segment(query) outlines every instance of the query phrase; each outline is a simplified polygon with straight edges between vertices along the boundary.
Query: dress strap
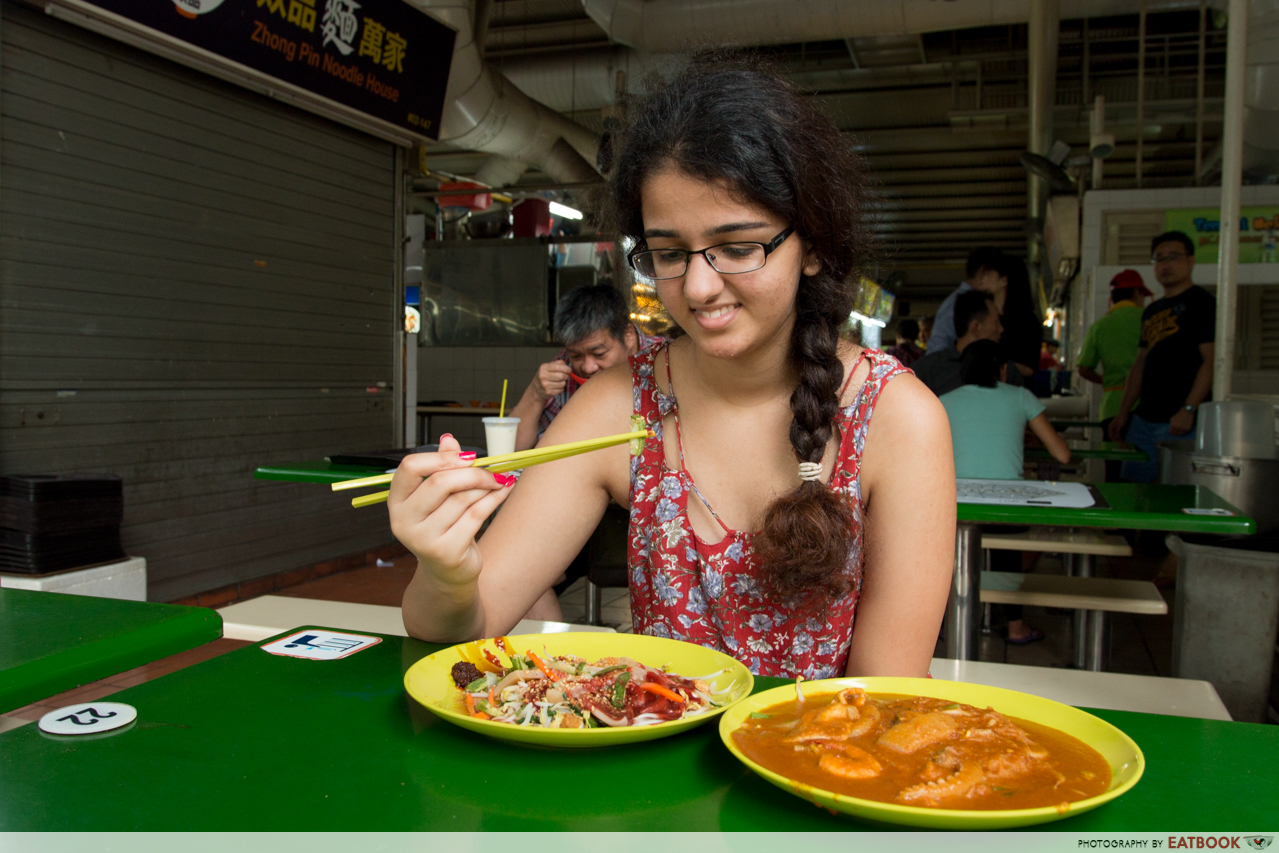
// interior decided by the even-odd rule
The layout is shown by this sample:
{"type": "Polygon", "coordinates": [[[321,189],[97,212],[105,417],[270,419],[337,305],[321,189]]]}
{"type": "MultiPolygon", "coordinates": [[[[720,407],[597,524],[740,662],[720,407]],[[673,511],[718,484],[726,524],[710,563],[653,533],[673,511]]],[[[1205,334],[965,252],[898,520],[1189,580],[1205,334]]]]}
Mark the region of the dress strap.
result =
{"type": "Polygon", "coordinates": [[[863,347],[847,375],[843,386],[839,394],[839,400],[842,400],[851,382],[853,377],[864,360],[866,360],[867,349],[863,347]]]}

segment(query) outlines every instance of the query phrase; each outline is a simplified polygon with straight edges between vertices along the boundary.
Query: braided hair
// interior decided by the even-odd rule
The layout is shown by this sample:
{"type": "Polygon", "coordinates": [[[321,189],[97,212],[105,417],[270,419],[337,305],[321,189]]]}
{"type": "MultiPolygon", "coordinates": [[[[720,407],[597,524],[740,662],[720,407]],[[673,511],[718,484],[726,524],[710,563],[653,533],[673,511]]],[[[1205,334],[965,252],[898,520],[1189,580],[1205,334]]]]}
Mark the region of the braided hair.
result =
{"type": "MultiPolygon", "coordinates": [[[[789,402],[793,417],[788,436],[798,462],[820,463],[833,433],[844,369],[838,354],[839,332],[854,306],[850,278],[865,264],[869,238],[863,215],[865,184],[863,166],[831,121],[816,110],[805,96],[758,61],[706,53],[694,57],[683,69],[634,104],[621,138],[608,184],[614,224],[619,233],[639,240],[643,234],[641,187],[648,176],[670,165],[697,179],[727,184],[739,199],[770,211],[792,225],[821,267],[815,275],[800,274],[789,357],[797,382],[789,402]]],[[[857,523],[848,499],[817,481],[803,481],[797,489],[780,497],[767,510],[762,531],[754,539],[766,580],[782,598],[814,591],[839,596],[851,582],[847,570],[857,523]]]]}

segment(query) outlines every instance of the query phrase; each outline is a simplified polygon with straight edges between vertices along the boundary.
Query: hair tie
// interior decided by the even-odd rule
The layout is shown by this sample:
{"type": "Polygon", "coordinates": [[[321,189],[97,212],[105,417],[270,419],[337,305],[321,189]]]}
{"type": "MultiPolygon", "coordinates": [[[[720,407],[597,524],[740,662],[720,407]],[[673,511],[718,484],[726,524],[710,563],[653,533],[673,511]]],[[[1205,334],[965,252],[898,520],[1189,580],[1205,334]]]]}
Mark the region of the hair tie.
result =
{"type": "Polygon", "coordinates": [[[801,462],[799,465],[799,476],[802,481],[809,481],[820,482],[822,475],[823,465],[819,462],[801,462]]]}

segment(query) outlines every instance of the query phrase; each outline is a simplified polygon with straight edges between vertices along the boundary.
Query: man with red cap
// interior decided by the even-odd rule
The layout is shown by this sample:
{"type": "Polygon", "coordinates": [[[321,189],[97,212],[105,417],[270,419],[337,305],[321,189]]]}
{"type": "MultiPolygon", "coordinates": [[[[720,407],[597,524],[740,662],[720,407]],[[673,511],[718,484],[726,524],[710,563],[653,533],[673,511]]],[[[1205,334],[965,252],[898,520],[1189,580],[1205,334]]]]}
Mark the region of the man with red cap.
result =
{"type": "Polygon", "coordinates": [[[1076,366],[1081,378],[1103,385],[1103,390],[1100,411],[1104,434],[1110,422],[1120,410],[1124,394],[1126,376],[1138,354],[1143,309],[1146,297],[1151,295],[1140,274],[1132,269],[1125,269],[1114,276],[1110,282],[1110,307],[1108,313],[1092,324],[1087,333],[1076,366]],[[1103,368],[1101,374],[1096,369],[1099,362],[1103,368]]]}

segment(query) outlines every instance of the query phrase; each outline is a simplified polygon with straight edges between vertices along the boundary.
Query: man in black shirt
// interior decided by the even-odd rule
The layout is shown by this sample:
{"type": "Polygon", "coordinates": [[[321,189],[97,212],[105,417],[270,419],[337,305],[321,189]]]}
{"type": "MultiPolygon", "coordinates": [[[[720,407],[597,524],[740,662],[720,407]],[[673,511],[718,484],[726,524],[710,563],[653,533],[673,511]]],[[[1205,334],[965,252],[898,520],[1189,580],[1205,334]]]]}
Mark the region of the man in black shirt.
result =
{"type": "Polygon", "coordinates": [[[1151,242],[1155,276],[1166,293],[1143,311],[1138,355],[1127,376],[1123,404],[1108,428],[1112,440],[1126,439],[1151,457],[1146,463],[1124,462],[1120,473],[1123,479],[1135,482],[1154,482],[1158,477],[1158,442],[1190,433],[1194,426],[1197,408],[1211,394],[1215,335],[1215,298],[1190,280],[1194,264],[1194,244],[1186,234],[1174,231],[1161,234],[1151,242]]]}

